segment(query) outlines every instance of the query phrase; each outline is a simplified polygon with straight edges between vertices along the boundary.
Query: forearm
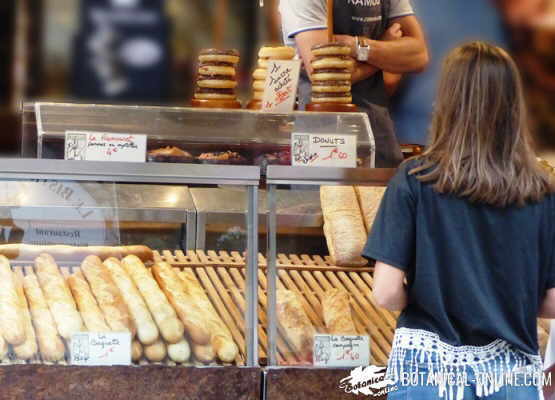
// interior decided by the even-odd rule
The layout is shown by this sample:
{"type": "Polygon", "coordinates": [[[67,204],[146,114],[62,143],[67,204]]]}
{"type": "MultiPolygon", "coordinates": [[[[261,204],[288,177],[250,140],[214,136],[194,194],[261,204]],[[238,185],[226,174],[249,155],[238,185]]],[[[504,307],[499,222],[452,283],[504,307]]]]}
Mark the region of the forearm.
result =
{"type": "Polygon", "coordinates": [[[366,39],[365,43],[369,44],[370,48],[368,63],[379,69],[393,73],[399,73],[418,72],[422,71],[428,62],[428,56],[426,47],[420,40],[410,37],[404,37],[394,41],[379,41],[366,39]]]}
{"type": "Polygon", "coordinates": [[[381,302],[380,306],[390,311],[401,311],[405,309],[408,304],[408,296],[407,291],[405,286],[403,290],[398,293],[395,297],[390,299],[388,302],[381,302]]]}
{"type": "Polygon", "coordinates": [[[375,74],[379,69],[372,65],[365,63],[359,63],[357,62],[354,69],[352,73],[352,82],[353,84],[367,79],[375,74]]]}

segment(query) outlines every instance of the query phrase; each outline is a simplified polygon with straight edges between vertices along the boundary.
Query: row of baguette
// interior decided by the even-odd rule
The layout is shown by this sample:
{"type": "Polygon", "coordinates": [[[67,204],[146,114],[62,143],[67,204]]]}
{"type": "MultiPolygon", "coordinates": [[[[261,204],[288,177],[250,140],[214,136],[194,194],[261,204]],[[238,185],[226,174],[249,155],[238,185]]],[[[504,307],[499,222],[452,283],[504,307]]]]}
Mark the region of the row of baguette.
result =
{"type": "Polygon", "coordinates": [[[79,270],[66,277],[61,272],[52,256],[45,253],[36,257],[34,271],[26,271],[25,276],[13,272],[8,259],[0,255],[0,359],[4,358],[8,350],[8,344],[12,346],[16,357],[23,360],[30,360],[39,354],[44,361],[53,362],[63,360],[65,355],[64,339],[69,342],[73,334],[84,331],[97,332],[130,332],[133,338],[132,357],[135,362],[144,356],[152,362],[162,361],[167,356],[173,361],[183,363],[190,359],[191,347],[198,361],[211,362],[216,359],[228,363],[235,361],[238,355],[238,349],[229,330],[221,319],[194,275],[188,272],[175,270],[170,264],[163,262],[155,263],[149,270],[136,255],[129,255],[120,260],[108,257],[104,262],[97,256],[89,256],[84,259],[79,270]]]}

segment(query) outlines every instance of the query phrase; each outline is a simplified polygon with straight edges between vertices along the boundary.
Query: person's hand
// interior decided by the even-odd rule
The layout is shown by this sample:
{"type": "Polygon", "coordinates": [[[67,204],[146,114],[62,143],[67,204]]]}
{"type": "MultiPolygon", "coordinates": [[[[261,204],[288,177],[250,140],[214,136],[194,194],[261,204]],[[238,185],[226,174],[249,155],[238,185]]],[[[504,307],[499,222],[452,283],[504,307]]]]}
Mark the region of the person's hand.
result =
{"type": "Polygon", "coordinates": [[[386,41],[390,41],[400,39],[403,35],[402,28],[400,24],[398,23],[393,23],[386,31],[383,35],[381,39],[381,40],[386,41]]]}
{"type": "Polygon", "coordinates": [[[351,48],[351,56],[356,59],[356,51],[357,53],[356,45],[356,39],[354,36],[346,35],[334,35],[334,41],[340,43],[347,45],[351,48]]]}

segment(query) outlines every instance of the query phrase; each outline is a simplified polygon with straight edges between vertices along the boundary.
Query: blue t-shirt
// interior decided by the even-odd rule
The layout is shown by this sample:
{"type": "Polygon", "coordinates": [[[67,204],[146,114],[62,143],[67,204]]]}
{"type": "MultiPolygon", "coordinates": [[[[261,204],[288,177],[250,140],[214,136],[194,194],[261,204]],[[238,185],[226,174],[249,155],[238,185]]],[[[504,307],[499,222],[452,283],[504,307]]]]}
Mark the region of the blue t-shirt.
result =
{"type": "Polygon", "coordinates": [[[501,338],[528,354],[538,354],[537,327],[537,314],[547,289],[555,287],[555,195],[549,195],[541,202],[520,207],[514,206],[503,208],[471,203],[467,199],[437,193],[430,184],[422,183],[407,172],[419,163],[413,160],[404,163],[387,188],[363,254],[367,258],[381,261],[404,271],[407,277],[409,303],[398,320],[398,327],[426,330],[438,334],[443,341],[452,345],[484,345],[501,338]]]}

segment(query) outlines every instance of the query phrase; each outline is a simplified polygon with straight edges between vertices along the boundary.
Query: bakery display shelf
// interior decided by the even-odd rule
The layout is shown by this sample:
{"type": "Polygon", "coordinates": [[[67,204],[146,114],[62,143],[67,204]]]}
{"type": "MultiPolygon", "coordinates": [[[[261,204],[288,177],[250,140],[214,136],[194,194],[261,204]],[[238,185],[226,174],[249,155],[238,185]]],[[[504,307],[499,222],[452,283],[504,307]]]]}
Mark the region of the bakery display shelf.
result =
{"type": "MultiPolygon", "coordinates": [[[[301,294],[304,308],[312,323],[318,332],[326,333],[323,320],[320,302],[324,291],[331,288],[339,288],[347,291],[351,294],[353,315],[359,334],[371,336],[372,363],[385,364],[389,355],[396,322],[396,314],[380,309],[374,302],[371,294],[372,280],[370,268],[360,268],[334,267],[328,257],[301,255],[292,255],[279,254],[278,259],[278,287],[295,291],[301,294]]],[[[169,251],[154,252],[154,261],[166,261],[179,268],[185,268],[195,273],[215,307],[232,332],[234,339],[240,348],[240,353],[244,354],[244,324],[242,318],[244,313],[245,261],[239,252],[211,251],[198,251],[177,251],[173,253],[169,251]]],[[[261,364],[265,364],[268,348],[267,333],[267,280],[264,270],[266,258],[259,254],[259,263],[262,267],[258,273],[259,284],[258,291],[259,302],[258,317],[259,355],[261,364]]],[[[288,365],[303,365],[300,360],[282,332],[280,332],[277,344],[279,362],[288,365]]]]}

